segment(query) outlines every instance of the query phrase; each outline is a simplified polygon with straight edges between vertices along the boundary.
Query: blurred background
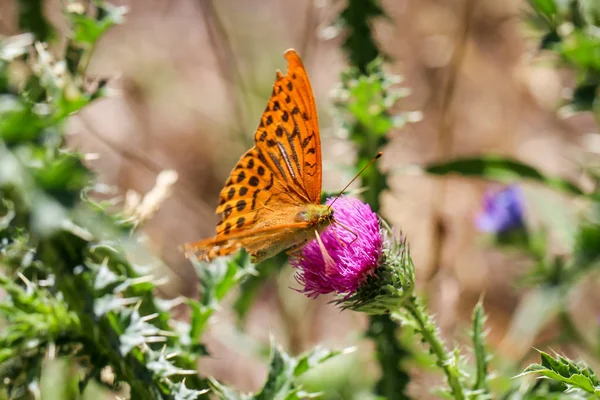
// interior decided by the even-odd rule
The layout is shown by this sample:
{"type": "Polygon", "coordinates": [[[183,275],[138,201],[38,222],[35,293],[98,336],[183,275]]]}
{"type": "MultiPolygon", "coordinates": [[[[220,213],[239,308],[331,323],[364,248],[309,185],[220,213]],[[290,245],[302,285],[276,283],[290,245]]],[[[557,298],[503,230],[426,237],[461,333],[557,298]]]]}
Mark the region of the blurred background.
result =
{"type": "MultiPolygon", "coordinates": [[[[391,132],[380,166],[391,174],[390,189],[382,195],[382,214],[409,238],[417,271],[418,291],[424,295],[449,344],[465,342],[472,308],[482,295],[488,316],[489,344],[497,351],[496,365],[525,365],[535,357],[530,348],[553,338],[553,322],[533,337],[521,324],[523,306],[544,300],[530,298],[529,290],[519,287],[519,278],[530,266],[526,258],[489,247],[473,223],[488,183],[464,178],[433,178],[412,172],[411,165],[489,152],[511,155],[549,174],[568,178],[586,187],[579,174],[585,136],[595,128],[592,118],[584,114],[565,118],[556,114],[563,92],[573,81],[573,75],[557,70],[538,50],[538,41],[526,23],[527,3],[523,0],[501,1],[465,0],[388,0],[381,3],[389,17],[375,22],[376,39],[387,58],[386,69],[405,78],[401,85],[412,93],[396,105],[396,110],[421,112],[421,120],[391,132]],[[460,51],[461,63],[453,68],[452,59],[460,51]]],[[[332,104],[332,92],[347,64],[340,47],[343,37],[334,24],[343,2],[332,0],[123,0],[112,3],[129,7],[125,22],[102,38],[91,61],[89,74],[112,78],[109,85],[113,93],[70,120],[70,144],[88,153],[98,153],[98,159],[89,162],[103,183],[117,187],[122,196],[131,190],[144,193],[153,187],[159,171],[172,168],[180,175],[173,194],[145,229],[151,249],[169,265],[165,297],[198,296],[195,272],[178,247],[183,243],[214,235],[218,194],[236,160],[251,146],[254,131],[270,94],[276,69],[285,70],[284,50],[294,48],[299,52],[309,73],[318,106],[323,152],[324,191],[338,191],[350,180],[353,146],[347,139],[332,104]]],[[[216,316],[206,338],[211,357],[202,359],[201,371],[244,391],[257,390],[265,379],[265,352],[271,335],[293,354],[322,343],[331,347],[358,346],[358,352],[340,359],[328,378],[339,388],[339,398],[346,398],[344,391],[360,390],[377,379],[377,365],[370,351],[372,344],[363,338],[367,317],[334,308],[325,296],[311,302],[289,287],[298,287],[289,268],[277,272],[260,288],[257,300],[243,323],[238,323],[231,307],[224,306],[216,316]],[[355,371],[355,359],[368,366],[367,370],[355,371]]],[[[552,253],[566,252],[572,239],[567,221],[576,211],[576,204],[548,190],[526,185],[526,218],[534,227],[543,220],[552,237],[552,253]]],[[[582,331],[595,336],[600,295],[591,282],[572,295],[569,304],[582,331]]],[[[15,0],[0,2],[0,35],[17,34],[15,0]]],[[[46,1],[46,14],[56,26],[65,28],[60,1],[46,1]]],[[[411,382],[411,393],[424,399],[431,385],[426,371],[411,382]]]]}

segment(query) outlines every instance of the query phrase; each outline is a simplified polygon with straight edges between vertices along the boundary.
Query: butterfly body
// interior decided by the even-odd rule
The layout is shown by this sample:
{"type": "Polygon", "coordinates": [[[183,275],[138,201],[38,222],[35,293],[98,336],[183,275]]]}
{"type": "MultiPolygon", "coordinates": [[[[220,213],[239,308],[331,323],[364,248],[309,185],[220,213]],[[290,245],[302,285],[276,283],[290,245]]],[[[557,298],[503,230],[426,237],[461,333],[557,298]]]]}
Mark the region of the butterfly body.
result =
{"type": "Polygon", "coordinates": [[[254,262],[260,262],[288,248],[296,250],[333,222],[333,209],[320,203],[322,173],[321,148],[316,106],[308,77],[298,54],[293,49],[284,53],[288,63],[287,75],[277,73],[271,96],[254,136],[255,145],[242,156],[232,171],[220,194],[220,202],[215,212],[223,217],[217,225],[217,236],[185,245],[187,255],[210,261],[216,257],[226,255],[243,248],[249,252],[254,262]]]}
{"type": "MultiPolygon", "coordinates": [[[[321,233],[333,222],[333,209],[324,205],[310,205],[297,211],[294,218],[295,223],[301,223],[300,227],[294,227],[291,223],[289,228],[282,228],[277,234],[277,240],[258,240],[252,243],[246,244],[246,249],[250,254],[252,263],[257,263],[272,257],[282,251],[287,249],[291,252],[298,250],[307,242],[315,238],[316,232],[321,233]]],[[[294,211],[290,210],[292,216],[294,211]]]]}

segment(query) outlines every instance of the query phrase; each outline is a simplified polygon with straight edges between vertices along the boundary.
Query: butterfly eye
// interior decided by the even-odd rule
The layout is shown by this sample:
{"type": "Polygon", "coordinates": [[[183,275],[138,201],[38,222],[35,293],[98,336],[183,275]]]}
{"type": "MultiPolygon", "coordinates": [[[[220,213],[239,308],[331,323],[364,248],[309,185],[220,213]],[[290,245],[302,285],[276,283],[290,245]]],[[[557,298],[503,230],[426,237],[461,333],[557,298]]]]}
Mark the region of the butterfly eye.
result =
{"type": "Polygon", "coordinates": [[[301,211],[296,214],[295,219],[297,221],[303,222],[310,221],[310,214],[306,211],[301,211]]]}

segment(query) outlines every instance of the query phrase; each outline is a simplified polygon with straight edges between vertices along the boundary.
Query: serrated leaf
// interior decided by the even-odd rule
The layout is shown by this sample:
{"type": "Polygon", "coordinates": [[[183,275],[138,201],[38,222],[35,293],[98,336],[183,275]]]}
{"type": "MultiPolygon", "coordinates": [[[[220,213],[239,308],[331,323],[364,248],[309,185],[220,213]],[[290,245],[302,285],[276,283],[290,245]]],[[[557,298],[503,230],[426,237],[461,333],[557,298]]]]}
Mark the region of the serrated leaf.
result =
{"type": "Polygon", "coordinates": [[[532,364],[526,368],[520,376],[530,374],[538,374],[546,378],[566,384],[570,388],[576,388],[592,394],[599,392],[600,388],[594,385],[598,383],[592,371],[587,367],[582,367],[567,359],[561,356],[553,357],[544,352],[540,351],[542,364],[532,364]]]}
{"type": "Polygon", "coordinates": [[[192,314],[191,318],[190,339],[192,343],[198,343],[205,328],[208,320],[214,311],[214,309],[203,305],[196,301],[191,299],[188,299],[187,303],[190,307],[192,314]]]}
{"type": "Polygon", "coordinates": [[[227,386],[222,384],[213,378],[209,376],[209,384],[213,393],[220,399],[225,400],[249,400],[253,397],[239,394],[227,386]]]}
{"type": "Polygon", "coordinates": [[[422,168],[426,173],[442,176],[452,174],[457,174],[468,177],[475,177],[509,183],[513,182],[518,179],[525,179],[537,182],[551,188],[565,192],[574,195],[583,195],[584,193],[577,185],[564,179],[547,176],[540,172],[535,168],[514,159],[497,155],[484,155],[484,156],[456,159],[446,162],[429,164],[422,168]]]}
{"type": "Polygon", "coordinates": [[[266,381],[262,389],[255,397],[256,400],[266,400],[277,399],[284,400],[289,391],[293,389],[293,385],[294,369],[297,362],[287,354],[281,351],[277,345],[273,342],[272,345],[272,353],[268,376],[266,381]]]}
{"type": "Polygon", "coordinates": [[[187,388],[183,382],[178,382],[173,384],[171,388],[171,394],[174,400],[196,400],[202,395],[208,392],[208,389],[202,390],[196,390],[187,388]]]}
{"type": "Polygon", "coordinates": [[[338,351],[333,351],[320,346],[318,346],[305,354],[300,356],[297,360],[297,364],[294,370],[294,376],[298,377],[303,374],[309,370],[338,355],[342,352],[338,351]]]}
{"type": "Polygon", "coordinates": [[[568,366],[559,359],[555,359],[548,354],[544,352],[540,352],[541,357],[542,361],[542,366],[558,373],[562,376],[566,377],[570,376],[570,372],[568,366]]]}
{"type": "Polygon", "coordinates": [[[474,308],[472,319],[472,336],[473,346],[476,362],[476,380],[473,386],[473,391],[479,391],[483,394],[489,394],[488,383],[488,357],[485,345],[485,330],[484,326],[486,317],[484,311],[483,306],[480,300],[474,308]]]}
{"type": "MultiPolygon", "coordinates": [[[[243,323],[248,313],[255,301],[258,295],[260,290],[270,277],[278,271],[282,269],[287,263],[287,255],[284,253],[279,253],[274,257],[264,261],[256,266],[256,274],[250,274],[243,280],[239,286],[239,294],[233,306],[237,314],[238,322],[243,323]]],[[[237,262],[244,263],[247,258],[247,254],[242,253],[242,259],[237,262]]]]}
{"type": "Polygon", "coordinates": [[[217,305],[229,291],[233,287],[243,280],[247,275],[255,273],[254,269],[247,261],[243,264],[239,264],[237,259],[231,259],[219,258],[209,264],[196,260],[191,260],[196,268],[201,286],[201,304],[209,307],[213,307],[217,305]]]}

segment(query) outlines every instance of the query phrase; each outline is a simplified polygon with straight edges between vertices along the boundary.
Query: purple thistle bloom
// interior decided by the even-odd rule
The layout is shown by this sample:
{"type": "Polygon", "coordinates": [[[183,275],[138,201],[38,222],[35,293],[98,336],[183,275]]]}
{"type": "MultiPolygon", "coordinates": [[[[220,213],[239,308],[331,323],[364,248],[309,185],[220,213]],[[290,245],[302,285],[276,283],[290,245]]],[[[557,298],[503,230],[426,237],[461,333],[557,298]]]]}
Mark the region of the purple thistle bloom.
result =
{"type": "MultiPolygon", "coordinates": [[[[350,197],[341,196],[333,205],[335,222],[324,231],[320,236],[323,246],[322,250],[318,240],[313,240],[304,246],[297,256],[290,258],[290,264],[297,269],[296,280],[304,286],[301,291],[310,297],[316,298],[320,294],[332,293],[349,295],[355,292],[368,275],[372,273],[379,263],[382,255],[383,242],[377,215],[371,210],[369,205],[350,197]]],[[[334,198],[329,198],[326,204],[331,204],[334,198]]]]}
{"type": "Polygon", "coordinates": [[[498,234],[505,233],[509,231],[519,229],[525,227],[524,218],[524,201],[521,189],[516,185],[511,185],[499,190],[490,190],[486,192],[483,202],[483,209],[477,217],[475,222],[477,227],[480,231],[498,234]]]}

